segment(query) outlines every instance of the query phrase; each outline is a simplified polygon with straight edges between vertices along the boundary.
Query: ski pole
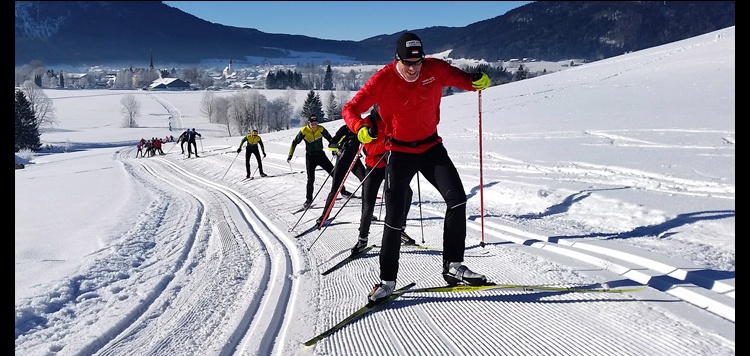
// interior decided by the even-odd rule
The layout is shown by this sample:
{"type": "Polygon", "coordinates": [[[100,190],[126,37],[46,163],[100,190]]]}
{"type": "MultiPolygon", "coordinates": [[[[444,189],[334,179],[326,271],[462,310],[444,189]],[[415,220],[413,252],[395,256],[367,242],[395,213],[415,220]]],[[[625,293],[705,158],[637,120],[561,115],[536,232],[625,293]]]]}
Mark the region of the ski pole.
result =
{"type": "Polygon", "coordinates": [[[479,159],[480,175],[479,173],[480,180],[479,184],[480,188],[480,206],[481,228],[481,239],[480,246],[485,248],[484,211],[483,186],[483,166],[482,137],[483,137],[482,130],[482,92],[480,89],[478,92],[478,106],[479,128],[479,159]]]}
{"type": "MultiPolygon", "coordinates": [[[[351,199],[368,178],[375,169],[371,169],[365,176],[349,197],[345,201],[333,217],[329,221],[335,220],[336,218],[346,205],[351,199]]],[[[308,252],[313,244],[319,239],[330,224],[327,220],[323,220],[322,228],[319,234],[316,238],[311,244],[308,248],[308,252]]],[[[373,167],[376,167],[380,162],[379,160],[373,167]]],[[[382,160],[383,156],[379,159],[382,160]]]]}
{"type": "Polygon", "coordinates": [[[333,174],[335,170],[335,166],[333,171],[332,169],[330,175],[329,173],[323,183],[314,196],[312,200],[310,205],[307,206],[296,223],[295,223],[293,227],[288,230],[289,231],[290,231],[294,230],[304,216],[305,214],[312,205],[312,203],[318,195],[324,186],[327,181],[333,174]]]}
{"type": "Polygon", "coordinates": [[[326,220],[332,208],[335,203],[336,199],[343,188],[346,181],[353,168],[359,160],[361,156],[361,152],[363,147],[363,143],[360,143],[358,150],[343,179],[341,183],[336,191],[334,196],[330,203],[327,207],[320,224],[319,228],[321,228],[326,220]]]}
{"type": "Polygon", "coordinates": [[[421,200],[421,189],[420,185],[419,172],[417,172],[417,178],[418,194],[419,202],[418,207],[419,205],[420,219],[420,225],[421,229],[422,241],[423,245],[425,243],[424,236],[423,217],[422,213],[421,200]]]}
{"type": "Polygon", "coordinates": [[[167,155],[170,151],[171,153],[172,148],[173,150],[176,145],[176,143],[172,146],[173,147],[169,149],[166,153],[167,155]]]}
{"type": "MultiPolygon", "coordinates": [[[[253,178],[255,174],[258,170],[260,166],[258,165],[251,175],[250,178],[253,178]]],[[[261,162],[263,159],[264,158],[261,158],[261,162]]]]}
{"type": "MultiPolygon", "coordinates": [[[[201,142],[201,153],[204,154],[205,152],[203,148],[202,141],[202,137],[199,137],[199,141],[201,142]]],[[[196,153],[197,155],[197,152],[196,153]]]]}
{"type": "Polygon", "coordinates": [[[227,174],[233,163],[235,161],[239,154],[239,153],[238,151],[235,157],[230,164],[227,170],[224,174],[221,179],[224,179],[225,175],[227,174]]]}
{"type": "MultiPolygon", "coordinates": [[[[382,198],[380,207],[379,211],[378,220],[380,220],[382,221],[381,217],[384,203],[385,199],[385,183],[384,185],[383,183],[382,188],[383,186],[381,196],[382,198]]],[[[382,157],[381,158],[382,160],[382,157]]]]}

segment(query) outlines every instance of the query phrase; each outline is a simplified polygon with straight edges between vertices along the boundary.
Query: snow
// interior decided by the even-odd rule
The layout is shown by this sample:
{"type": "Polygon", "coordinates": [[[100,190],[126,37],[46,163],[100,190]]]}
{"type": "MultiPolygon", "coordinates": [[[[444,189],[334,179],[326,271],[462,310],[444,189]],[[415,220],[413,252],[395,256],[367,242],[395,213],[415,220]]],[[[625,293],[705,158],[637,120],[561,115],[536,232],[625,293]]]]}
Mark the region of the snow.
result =
{"type": "MultiPolygon", "coordinates": [[[[463,93],[443,98],[439,132],[460,173],[468,196],[465,264],[497,283],[510,284],[620,288],[647,285],[645,290],[621,294],[504,290],[464,293],[408,294],[363,317],[309,348],[301,344],[332,326],[366,303],[367,292],[379,281],[377,249],[326,276],[319,274],[346,256],[357,237],[360,200],[337,200],[331,227],[294,238],[317,218],[331,184],[322,170],[317,173],[315,206],[305,213],[296,213],[304,200],[305,178],[303,154],[299,147],[290,166],[285,159],[296,129],[261,134],[268,154],[263,167],[271,177],[244,181],[244,155],[235,153],[242,135],[227,137],[226,128],[209,123],[199,112],[200,92],[98,91],[46,91],[57,111],[58,125],[43,132],[42,143],[62,149],[41,152],[15,173],[15,355],[697,355],[735,355],[735,27],[697,37],[572,68],[482,91],[480,141],[478,93],[463,93]],[[137,139],[177,135],[184,126],[204,134],[197,145],[201,158],[186,158],[172,142],[165,145],[166,156],[134,158],[137,139]],[[143,105],[138,128],[121,129],[120,98],[133,93],[143,105]]],[[[444,203],[427,181],[415,179],[407,232],[422,245],[441,248],[444,203]]],[[[440,252],[402,247],[397,288],[416,281],[416,288],[442,285],[440,252]]],[[[372,225],[370,241],[378,244],[383,225],[372,225]]],[[[353,177],[346,182],[349,191],[357,190],[359,182],[353,177]]],[[[333,134],[341,121],[322,123],[333,134]]],[[[374,213],[384,218],[379,202],[374,213]]],[[[304,103],[303,91],[295,105],[304,103]]]]}

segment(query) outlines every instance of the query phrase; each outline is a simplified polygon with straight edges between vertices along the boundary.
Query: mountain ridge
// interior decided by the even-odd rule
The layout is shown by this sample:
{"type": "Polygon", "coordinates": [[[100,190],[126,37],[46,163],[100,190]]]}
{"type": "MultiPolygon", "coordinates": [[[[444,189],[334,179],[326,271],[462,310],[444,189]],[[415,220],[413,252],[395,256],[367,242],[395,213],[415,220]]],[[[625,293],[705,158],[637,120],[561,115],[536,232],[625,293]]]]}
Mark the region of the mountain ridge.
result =
{"type": "MultiPolygon", "coordinates": [[[[289,51],[330,53],[365,64],[383,63],[392,59],[395,42],[401,32],[376,36],[359,41],[321,39],[302,35],[268,34],[253,28],[240,28],[209,22],[158,1],[100,1],[96,2],[76,1],[49,2],[45,1],[15,1],[15,65],[20,66],[36,59],[46,64],[121,63],[147,63],[151,55],[161,63],[195,65],[206,59],[242,59],[246,57],[290,58],[289,51]]],[[[675,41],[735,25],[735,5],[733,1],[661,2],[538,1],[516,8],[502,15],[461,27],[437,26],[410,30],[422,36],[429,54],[451,50],[451,58],[479,58],[491,61],[525,58],[553,61],[576,58],[592,61],[675,41]]]]}

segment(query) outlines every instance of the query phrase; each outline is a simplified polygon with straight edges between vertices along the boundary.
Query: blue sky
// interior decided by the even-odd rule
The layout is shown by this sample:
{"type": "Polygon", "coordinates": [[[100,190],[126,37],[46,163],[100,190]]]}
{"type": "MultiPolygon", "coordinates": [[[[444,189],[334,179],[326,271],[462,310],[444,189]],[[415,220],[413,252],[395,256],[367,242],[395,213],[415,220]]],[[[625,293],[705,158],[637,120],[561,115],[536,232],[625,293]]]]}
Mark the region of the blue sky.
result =
{"type": "Polygon", "coordinates": [[[513,9],[527,4],[532,1],[436,1],[432,2],[412,1],[349,1],[345,2],[321,1],[164,1],[164,3],[207,21],[232,26],[247,28],[254,28],[262,32],[301,35],[324,39],[358,41],[379,35],[436,26],[463,27],[476,22],[500,16],[513,9]]]}

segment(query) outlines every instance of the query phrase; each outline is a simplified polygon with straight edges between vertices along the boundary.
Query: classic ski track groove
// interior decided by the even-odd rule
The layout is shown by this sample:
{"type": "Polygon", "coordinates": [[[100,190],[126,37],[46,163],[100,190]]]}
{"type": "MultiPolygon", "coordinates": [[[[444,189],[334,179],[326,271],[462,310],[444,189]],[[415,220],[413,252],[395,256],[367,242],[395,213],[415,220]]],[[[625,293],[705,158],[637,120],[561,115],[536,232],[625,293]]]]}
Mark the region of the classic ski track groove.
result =
{"type": "MultiPolygon", "coordinates": [[[[282,332],[283,315],[295,298],[293,285],[287,277],[299,263],[297,249],[284,238],[285,233],[274,226],[265,224],[269,219],[244,195],[221,183],[215,183],[161,156],[148,159],[157,161],[160,167],[157,171],[144,161],[137,161],[155,178],[187,192],[202,201],[206,201],[209,206],[204,209],[209,216],[198,224],[199,229],[212,230],[210,221],[216,219],[220,244],[219,265],[213,261],[209,264],[215,271],[209,274],[195,274],[191,276],[189,285],[201,290],[211,285],[221,284],[209,289],[224,293],[234,290],[225,296],[213,294],[201,301],[182,300],[193,308],[185,308],[184,315],[173,320],[180,322],[172,328],[184,328],[191,324],[193,328],[204,328],[214,323],[214,329],[225,323],[226,315],[205,315],[189,311],[215,310],[217,301],[228,302],[227,311],[244,314],[241,324],[230,327],[227,343],[222,350],[214,350],[217,354],[235,350],[259,354],[271,354],[276,340],[282,332]],[[248,249],[247,244],[259,244],[272,255],[264,255],[262,259],[247,253],[258,248],[248,249]],[[249,264],[244,283],[238,284],[236,279],[236,267],[249,264]],[[223,282],[221,271],[223,263],[235,271],[226,276],[227,280],[223,282]],[[242,220],[248,225],[230,227],[227,221],[233,224],[242,220]],[[245,300],[236,296],[248,293],[254,298],[245,300]],[[242,235],[261,237],[250,240],[242,235]],[[163,173],[163,166],[168,166],[169,173],[163,173]],[[218,212],[222,212],[218,218],[211,218],[218,212]],[[258,289],[265,293],[249,293],[258,289]],[[234,284],[239,286],[226,289],[234,284]]],[[[116,353],[118,337],[113,337],[114,341],[102,348],[102,354],[116,353]]],[[[158,346],[160,340],[144,340],[145,344],[152,343],[154,349],[164,350],[167,345],[158,346]]],[[[124,338],[128,330],[137,327],[140,323],[149,324],[147,319],[121,330],[124,338]]],[[[158,308],[158,297],[154,297],[154,308],[158,308]]],[[[170,287],[166,286],[161,291],[168,291],[170,287]]],[[[144,308],[144,316],[150,312],[144,308]]],[[[188,345],[192,340],[184,340],[188,345]]],[[[198,297],[205,293],[196,293],[198,297]]],[[[184,284],[180,289],[187,289],[184,284]]]]}

